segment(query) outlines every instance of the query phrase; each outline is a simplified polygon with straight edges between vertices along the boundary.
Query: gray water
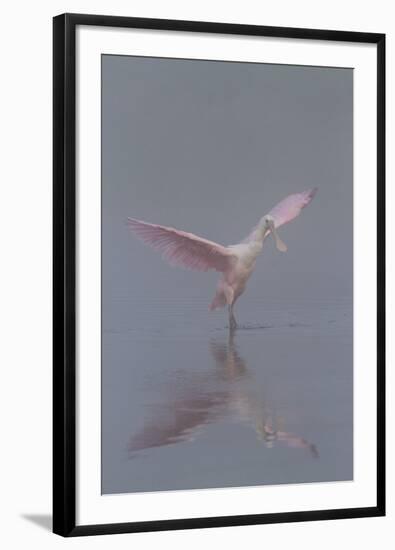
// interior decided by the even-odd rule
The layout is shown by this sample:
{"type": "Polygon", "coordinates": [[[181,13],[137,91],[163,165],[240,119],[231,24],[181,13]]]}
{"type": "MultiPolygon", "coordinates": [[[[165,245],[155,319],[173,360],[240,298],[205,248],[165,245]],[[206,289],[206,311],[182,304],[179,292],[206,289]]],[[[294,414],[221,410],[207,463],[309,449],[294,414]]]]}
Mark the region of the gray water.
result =
{"type": "Polygon", "coordinates": [[[353,478],[352,413],[352,301],[338,298],[320,302],[305,300],[293,303],[245,297],[241,299],[236,311],[239,328],[230,335],[225,311],[209,313],[205,302],[196,299],[112,300],[103,303],[102,349],[102,493],[116,493],[349,480],[353,478]]]}

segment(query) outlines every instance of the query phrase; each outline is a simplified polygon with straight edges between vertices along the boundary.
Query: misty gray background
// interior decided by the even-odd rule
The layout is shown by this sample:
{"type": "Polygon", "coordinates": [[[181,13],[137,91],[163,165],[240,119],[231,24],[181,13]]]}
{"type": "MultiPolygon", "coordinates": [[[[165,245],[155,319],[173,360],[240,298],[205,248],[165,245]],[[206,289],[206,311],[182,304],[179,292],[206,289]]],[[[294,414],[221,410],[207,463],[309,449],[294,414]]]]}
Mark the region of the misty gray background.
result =
{"type": "Polygon", "coordinates": [[[128,57],[102,56],[102,399],[103,407],[102,442],[103,492],[116,492],[345,479],[352,478],[352,69],[345,69],[128,57]],[[217,272],[198,273],[170,267],[151,249],[136,239],[126,227],[127,216],[182,229],[224,244],[234,244],[245,237],[261,216],[287,195],[317,186],[319,190],[314,200],[296,220],[280,229],[280,236],[288,246],[287,254],[278,253],[269,239],[245,291],[236,306],[236,317],[242,324],[234,345],[227,347],[226,312],[206,312],[215,291],[217,272]],[[273,447],[263,474],[255,437],[246,436],[229,403],[254,402],[247,415],[255,426],[258,408],[267,417],[267,405],[257,405],[268,392],[271,397],[276,386],[281,387],[275,406],[286,412],[297,433],[307,439],[310,419],[314,419],[309,438],[321,441],[320,459],[304,456],[295,467],[295,449],[273,447]],[[170,440],[129,457],[130,440],[151,441],[155,415],[173,415],[188,403],[210,412],[195,422],[208,427],[203,438],[191,445],[192,427],[170,440]],[[221,347],[225,371],[236,349],[253,375],[250,391],[234,391],[234,379],[224,388],[221,376],[212,382],[215,346],[221,347]],[[217,465],[225,453],[234,460],[226,471],[217,465]],[[211,415],[219,396],[223,413],[211,415]],[[263,383],[262,357],[269,372],[263,383]],[[231,422],[233,437],[224,437],[231,422]],[[175,397],[172,387],[176,379],[178,389],[175,397]]]}

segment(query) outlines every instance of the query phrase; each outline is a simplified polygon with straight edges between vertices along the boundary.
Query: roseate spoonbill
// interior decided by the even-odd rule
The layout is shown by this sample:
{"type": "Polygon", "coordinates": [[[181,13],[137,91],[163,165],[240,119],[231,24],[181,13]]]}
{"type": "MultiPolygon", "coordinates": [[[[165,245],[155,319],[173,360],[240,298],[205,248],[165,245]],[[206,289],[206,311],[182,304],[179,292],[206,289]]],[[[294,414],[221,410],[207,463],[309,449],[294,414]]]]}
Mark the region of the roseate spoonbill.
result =
{"type": "Polygon", "coordinates": [[[261,253],[264,241],[269,234],[273,235],[277,249],[282,252],[286,252],[287,248],[279,236],[277,230],[280,226],[291,221],[297,217],[303,208],[309,204],[316,193],[317,188],[290,195],[277,204],[267,215],[263,216],[248,236],[239,244],[224,246],[192,234],[169,227],[149,223],[133,218],[128,218],[128,224],[132,231],[144,242],[148,244],[161,253],[163,258],[173,265],[200,271],[215,270],[222,273],[218,283],[216,293],[210,307],[210,311],[228,305],[229,327],[233,331],[237,326],[233,311],[235,302],[245,290],[246,284],[254,269],[257,257],[261,253]]]}

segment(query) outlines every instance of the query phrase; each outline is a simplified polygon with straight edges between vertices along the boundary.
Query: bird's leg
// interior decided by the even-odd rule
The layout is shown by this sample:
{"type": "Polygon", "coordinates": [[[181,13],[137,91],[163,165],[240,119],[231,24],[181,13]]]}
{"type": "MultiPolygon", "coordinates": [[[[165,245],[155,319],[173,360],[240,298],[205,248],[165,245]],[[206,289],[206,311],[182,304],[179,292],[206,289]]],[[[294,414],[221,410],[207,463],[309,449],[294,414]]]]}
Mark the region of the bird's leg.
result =
{"type": "Polygon", "coordinates": [[[233,311],[233,304],[230,304],[228,307],[229,319],[229,327],[231,331],[235,330],[237,327],[237,325],[235,317],[233,311]]]}
{"type": "Polygon", "coordinates": [[[233,288],[229,285],[225,285],[224,288],[224,292],[228,306],[229,324],[229,329],[232,331],[237,328],[237,326],[235,318],[233,312],[233,306],[235,301],[235,297],[233,288]]]}

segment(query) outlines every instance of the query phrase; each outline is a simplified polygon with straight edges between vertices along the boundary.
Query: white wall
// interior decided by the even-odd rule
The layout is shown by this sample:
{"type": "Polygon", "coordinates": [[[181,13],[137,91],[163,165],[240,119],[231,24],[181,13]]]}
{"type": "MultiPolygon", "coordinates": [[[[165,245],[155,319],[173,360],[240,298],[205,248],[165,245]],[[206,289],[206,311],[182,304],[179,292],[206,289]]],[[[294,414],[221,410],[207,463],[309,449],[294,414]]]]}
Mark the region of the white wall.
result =
{"type": "MultiPolygon", "coordinates": [[[[97,0],[93,3],[83,0],[46,2],[9,1],[2,6],[0,38],[1,42],[0,129],[2,141],[1,169],[0,234],[1,267],[0,302],[1,336],[0,355],[0,432],[1,436],[0,501],[0,539],[4,548],[11,549],[19,547],[58,548],[68,545],[87,548],[126,548],[132,545],[139,548],[193,548],[223,546],[236,549],[241,545],[284,548],[290,545],[308,549],[344,548],[350,543],[355,548],[392,548],[391,536],[394,532],[394,439],[391,435],[394,417],[393,399],[388,408],[389,439],[388,444],[388,516],[384,518],[178,532],[114,536],[63,540],[38,525],[37,521],[47,523],[51,508],[51,144],[52,16],[66,11],[73,12],[201,20],[378,32],[387,32],[388,108],[388,152],[394,150],[394,109],[390,99],[395,96],[394,69],[395,20],[391,1],[333,0],[324,2],[305,0],[262,1],[204,0],[189,2],[178,0],[150,0],[129,2],[97,0]],[[35,516],[35,521],[24,516],[35,516]]],[[[394,390],[394,379],[390,367],[393,345],[388,341],[388,395],[394,390]]],[[[393,161],[388,153],[387,183],[393,181],[393,161]]],[[[388,281],[395,276],[393,254],[388,259],[388,281]]],[[[395,307],[393,288],[389,285],[387,310],[395,307]]],[[[394,202],[393,186],[388,185],[388,213],[394,202]]],[[[394,232],[394,220],[388,220],[388,236],[394,232]]]]}

